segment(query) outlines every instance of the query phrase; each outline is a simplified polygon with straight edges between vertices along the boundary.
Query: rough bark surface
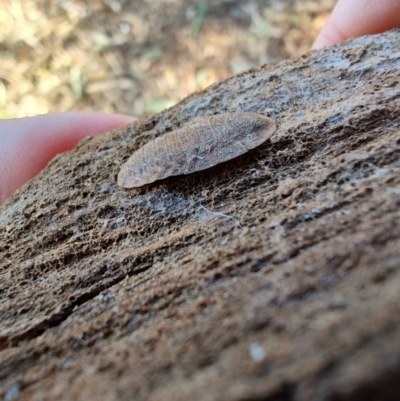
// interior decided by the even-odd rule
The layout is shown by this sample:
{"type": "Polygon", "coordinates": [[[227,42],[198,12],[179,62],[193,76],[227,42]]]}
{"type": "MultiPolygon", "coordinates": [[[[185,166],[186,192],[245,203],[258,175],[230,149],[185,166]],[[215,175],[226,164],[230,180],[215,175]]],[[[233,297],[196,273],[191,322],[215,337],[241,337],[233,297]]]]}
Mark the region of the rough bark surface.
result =
{"type": "Polygon", "coordinates": [[[400,30],[366,37],[298,58],[243,73],[192,95],[171,109],[107,135],[83,141],[75,151],[57,157],[46,169],[0,208],[0,319],[0,392],[4,399],[39,400],[282,400],[293,401],[398,400],[400,381],[400,30]],[[277,131],[270,141],[235,160],[189,176],[172,177],[143,188],[126,190],[115,185],[119,169],[133,152],[148,141],[203,116],[241,110],[261,113],[277,120],[277,131]]]}

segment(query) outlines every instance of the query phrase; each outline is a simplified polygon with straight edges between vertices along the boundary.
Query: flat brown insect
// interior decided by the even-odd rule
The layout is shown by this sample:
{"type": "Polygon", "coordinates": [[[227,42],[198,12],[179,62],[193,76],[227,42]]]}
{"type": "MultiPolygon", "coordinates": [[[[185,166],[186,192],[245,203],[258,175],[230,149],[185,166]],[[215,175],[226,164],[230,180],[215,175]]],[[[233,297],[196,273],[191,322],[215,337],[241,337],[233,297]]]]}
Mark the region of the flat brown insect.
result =
{"type": "Polygon", "coordinates": [[[118,177],[118,185],[127,188],[139,187],[170,176],[189,174],[198,171],[206,169],[234,158],[260,145],[272,136],[276,129],[276,125],[272,119],[253,112],[235,112],[206,117],[185,126],[180,129],[170,132],[146,144],[135,152],[122,167],[118,177]]]}

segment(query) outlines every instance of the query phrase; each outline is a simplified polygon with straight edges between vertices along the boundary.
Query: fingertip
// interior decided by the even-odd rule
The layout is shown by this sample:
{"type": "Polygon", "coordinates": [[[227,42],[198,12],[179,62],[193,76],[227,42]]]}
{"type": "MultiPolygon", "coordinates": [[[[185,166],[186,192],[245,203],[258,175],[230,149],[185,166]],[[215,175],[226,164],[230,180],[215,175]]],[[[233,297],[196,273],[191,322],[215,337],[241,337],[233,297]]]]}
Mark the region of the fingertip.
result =
{"type": "Polygon", "coordinates": [[[320,34],[316,40],[311,47],[310,50],[320,50],[324,48],[329,47],[335,44],[336,42],[326,37],[325,36],[325,35],[320,34]]]}
{"type": "Polygon", "coordinates": [[[73,149],[79,141],[86,137],[100,135],[135,121],[134,117],[116,114],[67,112],[42,115],[33,117],[0,121],[0,204],[26,182],[38,174],[57,154],[73,149]]]}
{"type": "Polygon", "coordinates": [[[349,6],[349,3],[343,4],[343,1],[339,1],[334,9],[327,22],[321,31],[311,48],[313,50],[317,50],[337,44],[349,39],[349,32],[347,32],[345,24],[345,19],[343,16],[344,13],[350,13],[350,19],[352,12],[352,6],[349,6]]]}
{"type": "Polygon", "coordinates": [[[312,46],[310,50],[319,50],[326,47],[329,47],[338,43],[340,43],[348,39],[347,35],[341,32],[341,30],[336,26],[334,22],[330,22],[322,31],[312,46]]]}
{"type": "Polygon", "coordinates": [[[326,24],[323,28],[313,45],[312,49],[316,50],[342,42],[346,40],[364,35],[380,33],[400,26],[400,2],[397,0],[339,0],[336,5],[326,24]]]}

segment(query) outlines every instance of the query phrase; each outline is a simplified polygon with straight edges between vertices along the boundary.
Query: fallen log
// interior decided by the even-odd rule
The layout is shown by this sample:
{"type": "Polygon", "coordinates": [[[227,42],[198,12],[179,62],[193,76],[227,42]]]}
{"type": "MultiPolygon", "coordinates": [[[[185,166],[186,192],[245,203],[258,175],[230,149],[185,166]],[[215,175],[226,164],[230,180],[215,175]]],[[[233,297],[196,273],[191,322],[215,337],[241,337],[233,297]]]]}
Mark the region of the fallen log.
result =
{"type": "Polygon", "coordinates": [[[400,388],[400,29],[379,35],[367,36],[297,58],[242,73],[189,96],[174,107],[103,136],[84,140],[76,149],[53,160],[46,169],[0,207],[0,294],[1,310],[0,341],[0,394],[4,399],[43,400],[276,400],[397,400],[400,388]],[[274,119],[278,129],[269,141],[238,158],[194,174],[171,177],[140,188],[124,189],[116,184],[117,173],[132,153],[149,141],[203,117],[238,111],[256,112],[274,119]]]}

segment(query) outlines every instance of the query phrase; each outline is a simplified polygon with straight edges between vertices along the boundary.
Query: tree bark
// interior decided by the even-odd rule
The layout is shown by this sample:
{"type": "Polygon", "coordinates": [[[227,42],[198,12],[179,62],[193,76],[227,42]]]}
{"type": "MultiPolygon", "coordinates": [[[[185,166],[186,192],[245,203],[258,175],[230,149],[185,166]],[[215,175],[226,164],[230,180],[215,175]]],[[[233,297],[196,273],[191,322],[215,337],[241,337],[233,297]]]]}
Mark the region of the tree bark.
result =
{"type": "Polygon", "coordinates": [[[381,35],[367,36],[297,58],[245,72],[193,94],[170,109],[103,136],[84,140],[74,151],[56,157],[40,175],[27,184],[0,208],[0,291],[1,312],[0,341],[0,394],[4,399],[39,400],[291,400],[295,401],[398,400],[400,381],[400,30],[394,30],[381,35]],[[141,188],[127,190],[117,186],[116,178],[121,166],[135,150],[151,140],[204,116],[237,111],[257,112],[275,119],[278,128],[271,140],[239,158],[193,175],[172,177],[141,188]]]}

